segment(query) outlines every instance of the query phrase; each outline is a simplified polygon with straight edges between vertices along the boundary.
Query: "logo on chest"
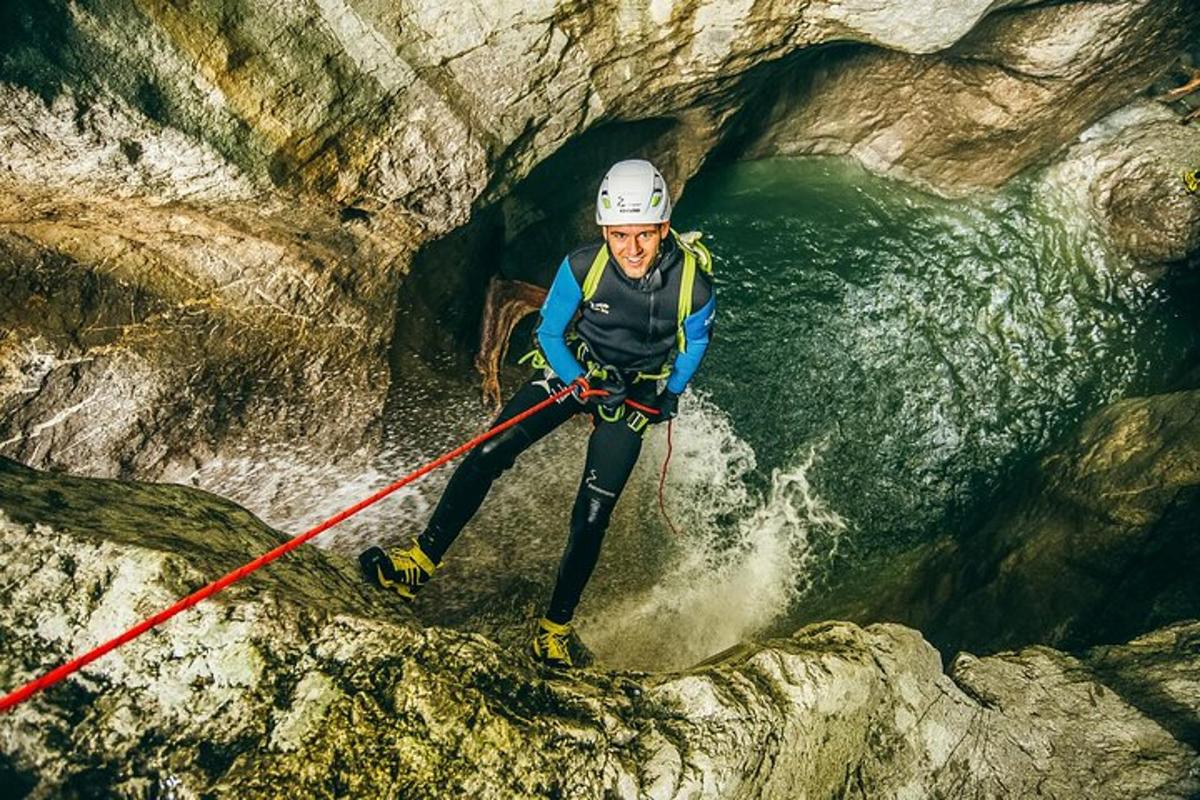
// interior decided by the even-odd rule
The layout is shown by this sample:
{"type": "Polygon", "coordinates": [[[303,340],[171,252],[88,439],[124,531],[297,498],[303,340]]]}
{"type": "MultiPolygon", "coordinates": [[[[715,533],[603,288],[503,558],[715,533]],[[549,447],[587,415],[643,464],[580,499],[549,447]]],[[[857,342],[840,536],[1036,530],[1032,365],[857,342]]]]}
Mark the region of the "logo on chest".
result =
{"type": "Polygon", "coordinates": [[[592,301],[588,301],[587,305],[591,311],[598,313],[606,314],[610,314],[610,308],[608,303],[592,301]]]}

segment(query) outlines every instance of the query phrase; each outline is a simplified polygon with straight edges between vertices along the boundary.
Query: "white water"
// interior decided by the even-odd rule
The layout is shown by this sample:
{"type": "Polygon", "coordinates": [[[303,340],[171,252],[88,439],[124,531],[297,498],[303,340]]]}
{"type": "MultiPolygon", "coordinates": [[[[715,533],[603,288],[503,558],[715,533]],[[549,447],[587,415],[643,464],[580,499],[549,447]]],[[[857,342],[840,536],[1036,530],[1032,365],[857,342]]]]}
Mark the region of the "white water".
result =
{"type": "MultiPolygon", "coordinates": [[[[617,595],[605,592],[599,570],[594,588],[601,597],[583,604],[577,624],[585,641],[605,666],[639,669],[684,668],[747,639],[764,629],[819,577],[822,563],[835,553],[847,523],[815,494],[806,476],[819,457],[819,446],[810,446],[791,467],[774,471],[765,498],[748,489],[746,480],[755,468],[754,450],[737,437],[727,416],[709,401],[692,394],[675,424],[675,443],[667,486],[668,510],[681,532],[667,559],[658,564],[652,582],[617,595]]],[[[642,459],[657,466],[665,453],[665,436],[660,428],[648,443],[642,459]]],[[[614,527],[605,549],[625,549],[620,542],[631,532],[614,527]]]]}

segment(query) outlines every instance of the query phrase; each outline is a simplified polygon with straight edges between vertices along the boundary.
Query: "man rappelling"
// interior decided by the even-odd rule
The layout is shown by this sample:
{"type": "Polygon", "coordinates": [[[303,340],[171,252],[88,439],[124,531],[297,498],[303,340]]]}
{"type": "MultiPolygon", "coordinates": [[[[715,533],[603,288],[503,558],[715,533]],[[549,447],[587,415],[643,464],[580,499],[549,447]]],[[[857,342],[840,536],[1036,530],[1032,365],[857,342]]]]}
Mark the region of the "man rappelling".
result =
{"type": "Polygon", "coordinates": [[[424,531],[409,548],[387,552],[374,546],[359,557],[369,581],[410,601],[437,570],[448,548],[479,508],[495,479],[512,466],[518,455],[577,413],[588,413],[593,421],[582,478],[571,515],[570,533],[549,605],[531,642],[534,658],[556,667],[573,666],[567,645],[576,606],[597,562],[608,521],[637,460],[647,426],[674,418],[679,398],[691,381],[707,349],[716,307],[709,251],[694,238],[670,229],[671,201],[663,176],[648,160],[626,160],[613,165],[602,181],[596,201],[596,218],[604,241],[577,249],[562,261],[542,307],[536,349],[525,357],[538,371],[510,397],[492,426],[508,420],[570,386],[571,393],[470,451],[450,479],[424,531]]]}

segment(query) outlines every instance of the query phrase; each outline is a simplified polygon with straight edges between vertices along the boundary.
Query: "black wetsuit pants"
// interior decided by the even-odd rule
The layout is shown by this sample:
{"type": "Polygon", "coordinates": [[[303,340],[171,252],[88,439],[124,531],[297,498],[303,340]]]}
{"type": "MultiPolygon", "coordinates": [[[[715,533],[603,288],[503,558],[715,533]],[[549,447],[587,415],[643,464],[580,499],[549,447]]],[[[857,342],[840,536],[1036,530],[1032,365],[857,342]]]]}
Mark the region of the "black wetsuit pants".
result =
{"type": "MultiPolygon", "coordinates": [[[[560,563],[557,581],[546,616],[561,625],[571,620],[585,586],[598,560],[602,540],[612,512],[639,455],[648,417],[626,405],[617,420],[606,420],[595,405],[583,405],[569,395],[472,450],[452,476],[424,532],[417,538],[421,548],[436,564],[481,505],[494,480],[511,467],[519,454],[577,413],[591,413],[593,422],[583,474],[571,515],[569,541],[560,563]]],[[[539,373],[517,390],[494,421],[493,426],[511,418],[542,401],[565,386],[556,378],[544,379],[539,373]]],[[[655,383],[647,381],[632,385],[630,399],[649,405],[655,397],[655,383]]]]}

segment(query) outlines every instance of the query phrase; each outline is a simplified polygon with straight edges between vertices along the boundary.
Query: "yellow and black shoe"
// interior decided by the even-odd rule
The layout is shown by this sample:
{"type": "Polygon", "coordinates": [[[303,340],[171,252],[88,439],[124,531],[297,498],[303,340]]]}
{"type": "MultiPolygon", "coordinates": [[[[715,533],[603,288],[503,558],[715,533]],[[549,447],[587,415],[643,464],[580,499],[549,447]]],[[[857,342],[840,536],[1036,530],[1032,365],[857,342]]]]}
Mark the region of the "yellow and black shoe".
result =
{"type": "Polygon", "coordinates": [[[535,659],[552,667],[569,668],[574,665],[568,647],[568,642],[572,629],[570,624],[559,624],[543,617],[538,624],[538,630],[532,641],[532,652],[535,659]]]}
{"type": "Polygon", "coordinates": [[[430,579],[437,567],[421,549],[416,542],[410,548],[389,553],[378,547],[372,547],[360,554],[359,562],[367,581],[381,588],[393,590],[408,602],[413,602],[417,591],[430,579]]]}

